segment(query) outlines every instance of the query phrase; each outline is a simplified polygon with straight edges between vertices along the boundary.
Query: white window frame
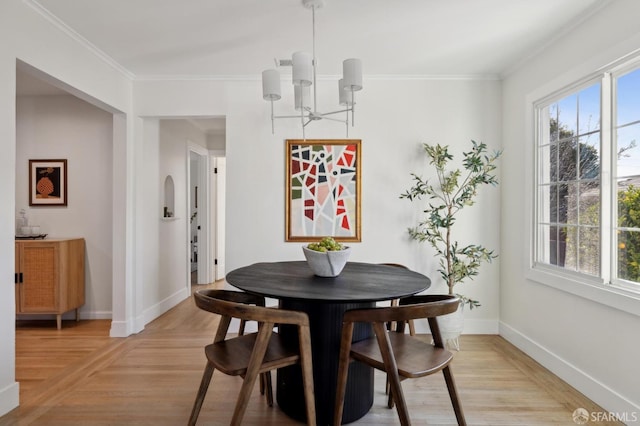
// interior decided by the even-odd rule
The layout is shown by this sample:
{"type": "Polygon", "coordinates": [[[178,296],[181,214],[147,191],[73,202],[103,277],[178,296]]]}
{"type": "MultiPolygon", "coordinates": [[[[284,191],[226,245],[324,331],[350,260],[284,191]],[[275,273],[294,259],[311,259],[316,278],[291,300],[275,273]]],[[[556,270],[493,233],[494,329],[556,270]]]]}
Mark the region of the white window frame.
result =
{"type": "Polygon", "coordinates": [[[612,102],[614,89],[612,82],[618,76],[640,67],[640,55],[632,60],[627,59],[590,73],[572,81],[570,76],[566,76],[564,82],[555,82],[541,88],[527,96],[525,125],[528,130],[529,139],[526,147],[527,169],[526,183],[528,226],[526,261],[527,269],[525,276],[531,280],[635,315],[640,316],[640,285],[611,278],[615,276],[615,254],[611,247],[616,247],[615,234],[610,226],[617,217],[617,193],[611,190],[611,186],[602,184],[610,180],[616,163],[611,154],[611,148],[606,151],[600,148],[601,162],[601,261],[601,270],[600,277],[596,277],[548,264],[536,263],[538,244],[538,196],[539,192],[538,183],[539,176],[538,159],[539,152],[538,141],[540,129],[538,113],[541,106],[550,104],[597,82],[601,81],[601,146],[612,146],[615,142],[614,124],[612,118],[615,112],[612,102]],[[605,227],[604,220],[609,221],[605,227]]]}

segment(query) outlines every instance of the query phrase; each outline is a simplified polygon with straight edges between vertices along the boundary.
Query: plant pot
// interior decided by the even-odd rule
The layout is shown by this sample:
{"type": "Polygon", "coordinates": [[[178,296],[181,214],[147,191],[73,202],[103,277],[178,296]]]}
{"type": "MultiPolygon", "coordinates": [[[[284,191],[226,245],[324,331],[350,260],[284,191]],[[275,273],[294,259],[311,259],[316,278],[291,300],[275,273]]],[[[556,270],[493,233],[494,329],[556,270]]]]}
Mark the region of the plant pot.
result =
{"type": "Polygon", "coordinates": [[[350,248],[346,247],[344,250],[321,252],[302,247],[307,263],[314,274],[321,277],[334,277],[338,276],[346,264],[350,254],[350,248]]]}
{"type": "Polygon", "coordinates": [[[456,311],[452,313],[438,317],[438,323],[441,333],[444,345],[451,349],[460,350],[459,343],[459,337],[462,333],[464,326],[464,304],[461,303],[456,311]]]}

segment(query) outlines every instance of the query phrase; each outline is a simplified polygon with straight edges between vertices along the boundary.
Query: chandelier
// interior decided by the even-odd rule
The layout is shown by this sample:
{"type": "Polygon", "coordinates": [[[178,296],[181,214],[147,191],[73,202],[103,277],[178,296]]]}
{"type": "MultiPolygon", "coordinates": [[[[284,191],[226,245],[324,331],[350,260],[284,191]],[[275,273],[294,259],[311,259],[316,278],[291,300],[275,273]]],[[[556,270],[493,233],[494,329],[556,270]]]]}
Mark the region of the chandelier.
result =
{"type": "Polygon", "coordinates": [[[273,108],[273,102],[281,99],[280,75],[277,69],[270,69],[262,72],[263,98],[271,103],[271,110],[272,134],[274,133],[274,119],[299,119],[302,127],[303,139],[306,139],[305,128],[311,122],[324,119],[345,123],[348,138],[349,118],[351,113],[351,125],[354,125],[355,111],[354,113],[355,99],[354,93],[362,89],[362,65],[360,59],[351,58],[343,60],[343,76],[338,82],[338,103],[346,108],[328,112],[320,112],[317,108],[316,61],[315,48],[315,11],[324,5],[324,0],[302,0],[303,6],[312,10],[312,25],[313,47],[312,54],[305,52],[294,52],[291,59],[275,60],[276,66],[292,66],[292,82],[294,86],[294,110],[300,112],[293,115],[274,115],[273,108]],[[346,114],[344,120],[334,116],[342,113],[346,114]],[[311,93],[311,87],[313,87],[313,97],[311,93]]]}

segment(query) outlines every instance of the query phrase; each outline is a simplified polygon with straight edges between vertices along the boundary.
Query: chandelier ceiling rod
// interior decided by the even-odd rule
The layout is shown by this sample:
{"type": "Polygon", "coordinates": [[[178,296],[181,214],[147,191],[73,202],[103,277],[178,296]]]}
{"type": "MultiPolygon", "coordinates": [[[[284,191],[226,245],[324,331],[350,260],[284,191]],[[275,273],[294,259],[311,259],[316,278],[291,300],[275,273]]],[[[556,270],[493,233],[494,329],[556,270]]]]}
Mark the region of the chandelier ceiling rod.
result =
{"type": "Polygon", "coordinates": [[[292,66],[292,82],[294,86],[294,109],[300,111],[300,115],[274,115],[273,108],[273,102],[281,99],[280,75],[277,69],[266,70],[262,72],[263,98],[271,103],[272,135],[274,131],[274,123],[275,119],[293,118],[300,119],[303,135],[306,139],[305,128],[309,123],[323,119],[345,123],[348,138],[349,114],[351,112],[351,124],[354,125],[355,107],[355,91],[362,90],[362,65],[359,59],[351,58],[343,61],[343,78],[338,81],[339,105],[345,105],[345,109],[322,113],[317,110],[317,64],[315,34],[315,11],[324,5],[324,0],[302,0],[303,6],[312,10],[312,56],[304,52],[295,52],[290,60],[276,60],[276,66],[292,66]],[[340,113],[345,113],[347,117],[343,120],[328,116],[340,113]],[[313,110],[310,106],[310,88],[313,84],[313,110]]]}

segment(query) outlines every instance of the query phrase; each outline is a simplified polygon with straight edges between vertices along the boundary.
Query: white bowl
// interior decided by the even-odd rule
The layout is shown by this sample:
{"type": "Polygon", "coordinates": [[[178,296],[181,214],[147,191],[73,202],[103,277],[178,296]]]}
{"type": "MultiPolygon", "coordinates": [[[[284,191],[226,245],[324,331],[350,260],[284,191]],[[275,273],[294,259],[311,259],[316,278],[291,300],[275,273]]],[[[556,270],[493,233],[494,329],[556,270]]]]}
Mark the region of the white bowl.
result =
{"type": "Polygon", "coordinates": [[[335,277],[340,274],[347,262],[350,254],[350,248],[346,246],[344,250],[321,252],[315,251],[303,246],[303,252],[310,268],[315,275],[322,277],[335,277]]]}

